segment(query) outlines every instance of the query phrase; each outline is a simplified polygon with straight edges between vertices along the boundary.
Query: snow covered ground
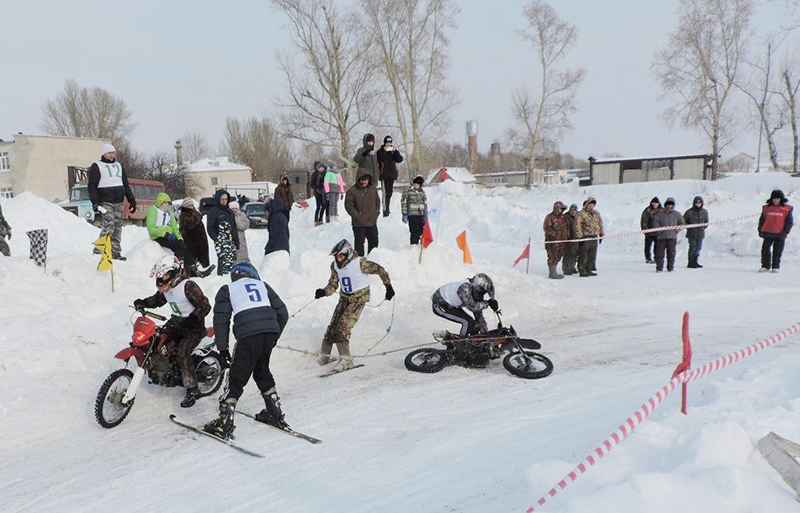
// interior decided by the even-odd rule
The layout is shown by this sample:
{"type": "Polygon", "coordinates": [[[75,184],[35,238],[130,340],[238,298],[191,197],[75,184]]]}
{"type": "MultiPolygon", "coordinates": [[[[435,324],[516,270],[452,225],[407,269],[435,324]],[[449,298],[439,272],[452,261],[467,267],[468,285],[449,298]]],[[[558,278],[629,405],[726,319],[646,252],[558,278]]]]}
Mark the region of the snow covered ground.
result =
{"type": "MultiPolygon", "coordinates": [[[[531,192],[501,189],[475,191],[452,183],[428,189],[429,204],[446,195],[438,238],[419,264],[398,213],[379,220],[381,247],[370,255],[390,271],[397,294],[392,331],[372,354],[433,342],[431,331],[453,327],[431,314],[429,298],[438,285],[485,271],[494,278],[504,319],[521,334],[539,340],[556,369],[548,378],[530,381],[512,377],[497,360],[483,370],[450,367],[432,376],[406,371],[402,362],[408,350],[362,359],[363,368],[322,380],[312,357],[284,350],[275,351],[272,364],[287,419],[294,428],[325,440],[316,447],[240,418],[236,441],[268,457],[261,461],[184,430],[167,420],[171,412],[199,425],[217,414],[216,398],[205,398],[189,411],[178,407],[183,391],[144,385],[128,418],[116,429],[102,429],[93,418],[93,401],[104,378],[120,364],[112,356],[129,342],[132,300],[154,292],[149,267],[164,252],[138,227],[124,228],[123,251],[129,261],[115,264],[116,293],[111,294],[109,273],[98,273],[91,249],[98,230],[54,205],[28,194],[1,203],[13,231],[12,258],[0,258],[0,493],[3,511],[121,511],[442,512],[525,512],[672,376],[681,355],[681,316],[690,311],[694,367],[768,337],[800,320],[796,301],[800,285],[800,235],[789,235],[781,274],[758,274],[760,244],[755,219],[709,227],[700,260],[705,269],[686,269],[686,239],[680,238],[676,272],[656,274],[643,260],[641,236],[607,240],[599,247],[598,277],[547,280],[543,246],[534,244],[530,275],[511,265],[529,238],[542,241],[541,223],[555,200],[580,204],[588,194],[597,198],[608,235],[638,228],[640,213],[653,196],[676,198],[678,211],[688,209],[694,195],[703,195],[712,221],[757,213],[774,187],[796,200],[800,181],[779,173],[736,176],[715,182],[681,181],[578,188],[557,186],[531,192]],[[48,228],[50,239],[46,274],[29,260],[26,230],[48,228]],[[466,228],[475,264],[463,265],[453,238],[466,228]]],[[[676,392],[619,447],[541,509],[562,512],[772,512],[797,510],[794,494],[757,452],[756,441],[771,430],[796,441],[800,418],[800,355],[797,336],[689,386],[689,416],[679,414],[680,397],[676,392]]],[[[261,257],[267,232],[251,230],[246,234],[254,261],[294,314],[327,282],[331,246],[351,233],[347,221],[313,229],[311,210],[292,215],[292,253],[261,257]]],[[[317,300],[291,320],[279,344],[316,351],[337,299],[317,300]]],[[[353,354],[363,354],[385,334],[392,317],[391,303],[366,309],[352,336],[353,354]]],[[[239,408],[255,412],[263,406],[254,383],[247,385],[239,408]]],[[[199,282],[211,298],[227,278],[210,277],[199,282]]],[[[375,279],[372,304],[378,305],[384,289],[375,279]]]]}

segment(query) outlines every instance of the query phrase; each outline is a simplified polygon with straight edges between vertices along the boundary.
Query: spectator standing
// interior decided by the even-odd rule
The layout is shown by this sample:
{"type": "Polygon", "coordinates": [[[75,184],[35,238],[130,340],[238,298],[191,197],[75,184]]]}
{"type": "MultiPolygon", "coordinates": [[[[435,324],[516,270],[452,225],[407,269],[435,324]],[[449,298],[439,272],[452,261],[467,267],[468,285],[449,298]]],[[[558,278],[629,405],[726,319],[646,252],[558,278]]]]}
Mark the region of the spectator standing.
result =
{"type": "Polygon", "coordinates": [[[326,166],[322,161],[317,161],[313,164],[315,169],[310,178],[309,185],[314,194],[316,204],[314,222],[315,220],[315,226],[320,226],[323,222],[323,215],[327,210],[326,205],[324,187],[324,179],[326,172],[326,166]]]}
{"type": "MultiPolygon", "coordinates": [[[[687,228],[686,235],[689,244],[688,253],[688,268],[702,268],[698,261],[705,233],[706,226],[694,228],[687,228]]],[[[707,211],[704,207],[704,199],[700,196],[696,196],[693,201],[693,205],[684,214],[684,220],[687,225],[692,224],[700,224],[709,222],[709,216],[707,211]]]]}
{"type": "Polygon", "coordinates": [[[230,208],[234,215],[239,244],[236,253],[236,263],[249,263],[249,255],[245,232],[250,226],[250,220],[244,211],[242,211],[238,202],[234,201],[230,203],[230,208]]]}
{"type": "Polygon", "coordinates": [[[285,175],[280,178],[280,184],[276,188],[274,192],[274,197],[278,197],[283,200],[284,210],[287,220],[290,219],[290,212],[294,202],[293,192],[292,191],[288,176],[285,175]]]}
{"type": "Polygon", "coordinates": [[[368,253],[378,246],[379,238],[377,223],[381,206],[380,198],[376,189],[372,184],[372,174],[364,173],[360,176],[357,185],[348,189],[345,198],[345,210],[351,216],[355,250],[358,256],[364,256],[364,246],[365,238],[368,242],[368,253]]]}
{"type": "Polygon", "coordinates": [[[672,227],[677,227],[673,230],[664,230],[655,232],[657,236],[656,247],[656,272],[662,272],[664,265],[664,258],[666,252],[667,266],[667,272],[673,272],[676,253],[677,237],[677,233],[685,223],[683,217],[680,213],[675,211],[675,200],[670,197],[665,201],[663,210],[654,217],[653,228],[672,227]]]}
{"type": "Polygon", "coordinates": [[[579,249],[579,257],[578,268],[580,277],[596,276],[596,257],[599,238],[604,236],[602,217],[599,212],[595,210],[596,204],[596,199],[592,197],[588,197],[582,211],[577,214],[576,223],[576,234],[578,239],[588,238],[594,240],[588,240],[581,242],[579,249]]]}
{"type": "Polygon", "coordinates": [[[365,174],[370,174],[372,184],[376,186],[379,182],[380,176],[380,170],[375,147],[375,136],[369,133],[364,135],[362,140],[363,144],[355,154],[354,159],[358,166],[356,176],[360,177],[365,174]]]}
{"type": "Polygon", "coordinates": [[[209,267],[208,238],[205,228],[202,223],[202,219],[203,215],[195,208],[192,198],[187,198],[182,203],[180,210],[178,221],[179,229],[182,236],[187,254],[191,254],[192,256],[204,269],[209,267]]]}
{"type": "Polygon", "coordinates": [[[412,182],[412,187],[403,192],[401,199],[401,206],[402,222],[408,224],[410,232],[410,245],[417,245],[422,234],[427,216],[427,203],[425,191],[421,188],[424,183],[424,179],[421,175],[417,175],[412,182]]]}
{"type": "Polygon", "coordinates": [[[10,241],[11,237],[11,228],[10,226],[4,217],[2,212],[2,208],[0,206],[0,254],[10,258],[10,249],[5,239],[7,237],[10,241]]]}
{"type": "Polygon", "coordinates": [[[379,166],[380,179],[383,186],[383,216],[387,218],[390,214],[390,202],[393,191],[393,184],[398,178],[397,164],[402,162],[403,158],[400,152],[393,145],[393,138],[388,135],[384,138],[382,147],[377,152],[377,158],[379,166]]]}
{"type": "Polygon", "coordinates": [[[324,178],[324,192],[326,196],[327,210],[328,216],[336,222],[338,219],[338,203],[341,197],[346,191],[345,185],[337,163],[330,159],[327,163],[327,169],[324,178]]]}
{"type": "MultiPolygon", "coordinates": [[[[135,213],[137,208],[136,200],[129,185],[127,175],[121,164],[116,161],[116,150],[112,144],[107,143],[103,146],[100,160],[93,163],[88,169],[88,192],[94,211],[102,217],[101,238],[110,234],[112,249],[112,259],[119,260],[127,260],[121,254],[121,243],[122,225],[124,217],[124,199],[128,199],[130,213],[135,213]]],[[[94,252],[99,253],[98,248],[94,252]]]]}
{"type": "Polygon", "coordinates": [[[268,228],[269,236],[268,241],[265,247],[265,255],[277,251],[290,251],[289,240],[289,235],[290,237],[288,218],[286,217],[281,198],[276,197],[271,200],[269,207],[271,213],[268,222],[268,228]]]}
{"type": "MultiPolygon", "coordinates": [[[[569,239],[570,229],[570,225],[567,215],[563,214],[566,207],[564,203],[560,201],[556,201],[553,206],[553,210],[545,218],[543,226],[545,241],[562,241],[569,239]]],[[[547,256],[547,263],[549,271],[548,279],[563,279],[564,275],[557,273],[557,267],[563,255],[564,243],[555,243],[545,244],[547,256]]]]}
{"type": "Polygon", "coordinates": [[[759,220],[759,236],[763,239],[762,248],[762,266],[759,272],[779,272],[782,253],[784,249],[786,236],[790,233],[793,225],[793,207],[788,205],[784,193],[780,190],[773,190],[767,204],[762,207],[762,213],[759,220]]]}
{"type": "Polygon", "coordinates": [[[236,251],[239,245],[235,217],[228,204],[230,199],[229,193],[223,189],[218,189],[215,194],[215,202],[207,213],[207,231],[214,244],[218,260],[217,267],[217,275],[223,275],[228,274],[236,262],[236,251]]]}
{"type": "MultiPolygon", "coordinates": [[[[654,197],[642,213],[640,224],[642,230],[645,230],[653,228],[653,219],[662,209],[661,203],[658,197],[654,197]]],[[[656,242],[657,236],[655,232],[645,233],[644,254],[646,259],[646,263],[656,263],[651,257],[651,250],[656,242]]]]}
{"type": "MultiPolygon", "coordinates": [[[[572,275],[578,273],[577,266],[577,261],[579,246],[580,243],[565,243],[563,252],[562,269],[564,275],[572,275]]],[[[566,217],[569,224],[569,240],[573,240],[578,238],[576,232],[576,223],[578,211],[577,204],[571,204],[566,217]]]]}

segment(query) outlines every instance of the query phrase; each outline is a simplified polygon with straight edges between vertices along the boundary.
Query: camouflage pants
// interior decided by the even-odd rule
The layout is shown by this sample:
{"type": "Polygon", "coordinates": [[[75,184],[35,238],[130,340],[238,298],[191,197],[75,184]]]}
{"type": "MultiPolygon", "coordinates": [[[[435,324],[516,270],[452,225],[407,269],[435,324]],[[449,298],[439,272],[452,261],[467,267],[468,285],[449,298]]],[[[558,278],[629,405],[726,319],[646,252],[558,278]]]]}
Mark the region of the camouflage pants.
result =
{"type": "Polygon", "coordinates": [[[563,254],[564,248],[564,243],[559,243],[557,244],[546,244],[547,260],[548,267],[549,266],[557,265],[561,259],[563,254]]]}
{"type": "Polygon", "coordinates": [[[565,243],[564,246],[562,266],[563,272],[575,272],[576,266],[578,255],[579,243],[565,243]]]}
{"type": "Polygon", "coordinates": [[[326,331],[323,339],[321,352],[329,355],[333,344],[341,344],[348,345],[352,329],[360,317],[364,308],[370,297],[369,293],[365,294],[348,295],[340,294],[340,298],[332,316],[330,323],[326,331]]]}
{"type": "Polygon", "coordinates": [[[174,354],[176,362],[181,371],[182,380],[185,388],[194,388],[198,386],[197,382],[192,354],[205,335],[205,329],[189,330],[185,330],[178,327],[180,319],[176,319],[174,327],[167,328],[166,332],[168,337],[177,342],[177,347],[174,354]]]}
{"type": "Polygon", "coordinates": [[[7,242],[6,243],[5,237],[0,237],[0,254],[4,255],[5,256],[10,257],[10,249],[7,242]]]}
{"type": "Polygon", "coordinates": [[[228,274],[236,262],[236,249],[231,232],[231,225],[227,222],[220,222],[218,235],[214,242],[215,250],[218,258],[217,271],[218,275],[228,274]]]}
{"type": "Polygon", "coordinates": [[[124,203],[111,203],[105,202],[98,204],[108,211],[102,215],[102,222],[100,236],[102,238],[107,234],[111,234],[112,254],[113,259],[121,256],[121,241],[122,227],[124,215],[123,213],[124,203]]]}

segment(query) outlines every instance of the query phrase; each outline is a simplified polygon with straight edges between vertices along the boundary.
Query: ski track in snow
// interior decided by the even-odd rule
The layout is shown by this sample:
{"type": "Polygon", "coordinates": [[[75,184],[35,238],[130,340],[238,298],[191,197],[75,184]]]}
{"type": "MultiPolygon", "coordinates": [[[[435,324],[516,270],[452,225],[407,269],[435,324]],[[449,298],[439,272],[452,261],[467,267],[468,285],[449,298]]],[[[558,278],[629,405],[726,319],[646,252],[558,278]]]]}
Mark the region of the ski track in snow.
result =
{"type": "MultiPolygon", "coordinates": [[[[711,183],[686,181],[583,188],[555,187],[537,191],[498,190],[472,191],[455,184],[428,189],[429,203],[447,194],[438,239],[417,266],[418,249],[406,247],[408,234],[397,213],[379,221],[381,246],[369,257],[387,267],[397,292],[394,326],[362,368],[320,380],[313,358],[281,349],[273,352],[273,369],[287,419],[294,428],[325,441],[317,446],[283,435],[245,418],[237,419],[236,443],[267,456],[258,461],[170,423],[170,412],[198,425],[216,416],[216,397],[203,398],[189,411],[178,407],[183,391],[144,384],[127,419],[115,429],[102,429],[93,418],[94,397],[106,376],[121,364],[112,357],[129,342],[132,299],[154,293],[148,270],[163,251],[148,241],[143,228],[125,227],[122,252],[130,259],[115,266],[115,294],[111,294],[109,274],[95,272],[97,258],[89,254],[98,230],[53,205],[27,194],[2,203],[14,233],[11,259],[0,259],[0,429],[0,491],[4,511],[173,511],[390,512],[522,512],[533,504],[670,378],[681,357],[681,315],[690,311],[694,367],[768,337],[798,321],[800,244],[795,233],[789,236],[781,274],[758,274],[760,244],[753,221],[709,228],[701,256],[702,270],[685,269],[687,241],[680,235],[675,273],[658,273],[643,261],[641,237],[605,241],[598,250],[598,277],[547,280],[543,247],[533,245],[530,276],[510,266],[530,237],[541,241],[541,223],[556,199],[579,204],[588,195],[596,197],[609,233],[637,228],[641,211],[652,196],[675,197],[682,212],[696,193],[704,194],[712,221],[757,212],[772,189],[797,190],[796,179],[764,173],[711,183]],[[433,341],[431,331],[453,327],[431,314],[429,298],[437,285],[486,271],[494,278],[506,325],[513,324],[521,336],[537,339],[556,366],[553,375],[539,381],[514,378],[495,359],[486,370],[451,367],[432,375],[407,372],[402,362],[407,352],[379,353],[433,341]],[[25,229],[50,229],[47,275],[27,260],[25,229]],[[466,228],[475,265],[462,265],[453,238],[466,228]]],[[[756,441],[770,430],[791,438],[800,420],[797,336],[689,386],[689,416],[679,414],[680,393],[674,393],[636,432],[542,510],[564,512],[789,511],[797,507],[793,493],[757,453],[756,441]]],[[[292,253],[261,257],[266,231],[247,231],[251,257],[295,314],[328,279],[331,245],[352,234],[346,221],[313,229],[310,210],[292,214],[292,253]]],[[[291,320],[279,344],[315,352],[337,300],[328,298],[314,302],[291,320]]],[[[353,334],[353,354],[363,354],[386,333],[392,308],[367,308],[353,334]]],[[[251,381],[238,408],[256,413],[263,405],[251,381]]],[[[227,279],[213,276],[199,282],[210,298],[227,279]]],[[[371,305],[379,304],[384,288],[374,280],[371,305]]]]}

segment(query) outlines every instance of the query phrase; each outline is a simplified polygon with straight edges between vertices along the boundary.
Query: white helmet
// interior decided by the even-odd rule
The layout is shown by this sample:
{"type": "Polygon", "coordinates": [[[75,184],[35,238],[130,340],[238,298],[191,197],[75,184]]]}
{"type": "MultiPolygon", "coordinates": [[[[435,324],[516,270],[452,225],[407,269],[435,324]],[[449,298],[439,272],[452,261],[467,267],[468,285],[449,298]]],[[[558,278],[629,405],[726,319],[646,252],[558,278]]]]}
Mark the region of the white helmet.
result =
{"type": "Polygon", "coordinates": [[[163,256],[155,263],[151,271],[150,277],[156,279],[156,286],[160,292],[165,293],[177,284],[181,279],[183,270],[181,261],[176,256],[163,256]]]}

